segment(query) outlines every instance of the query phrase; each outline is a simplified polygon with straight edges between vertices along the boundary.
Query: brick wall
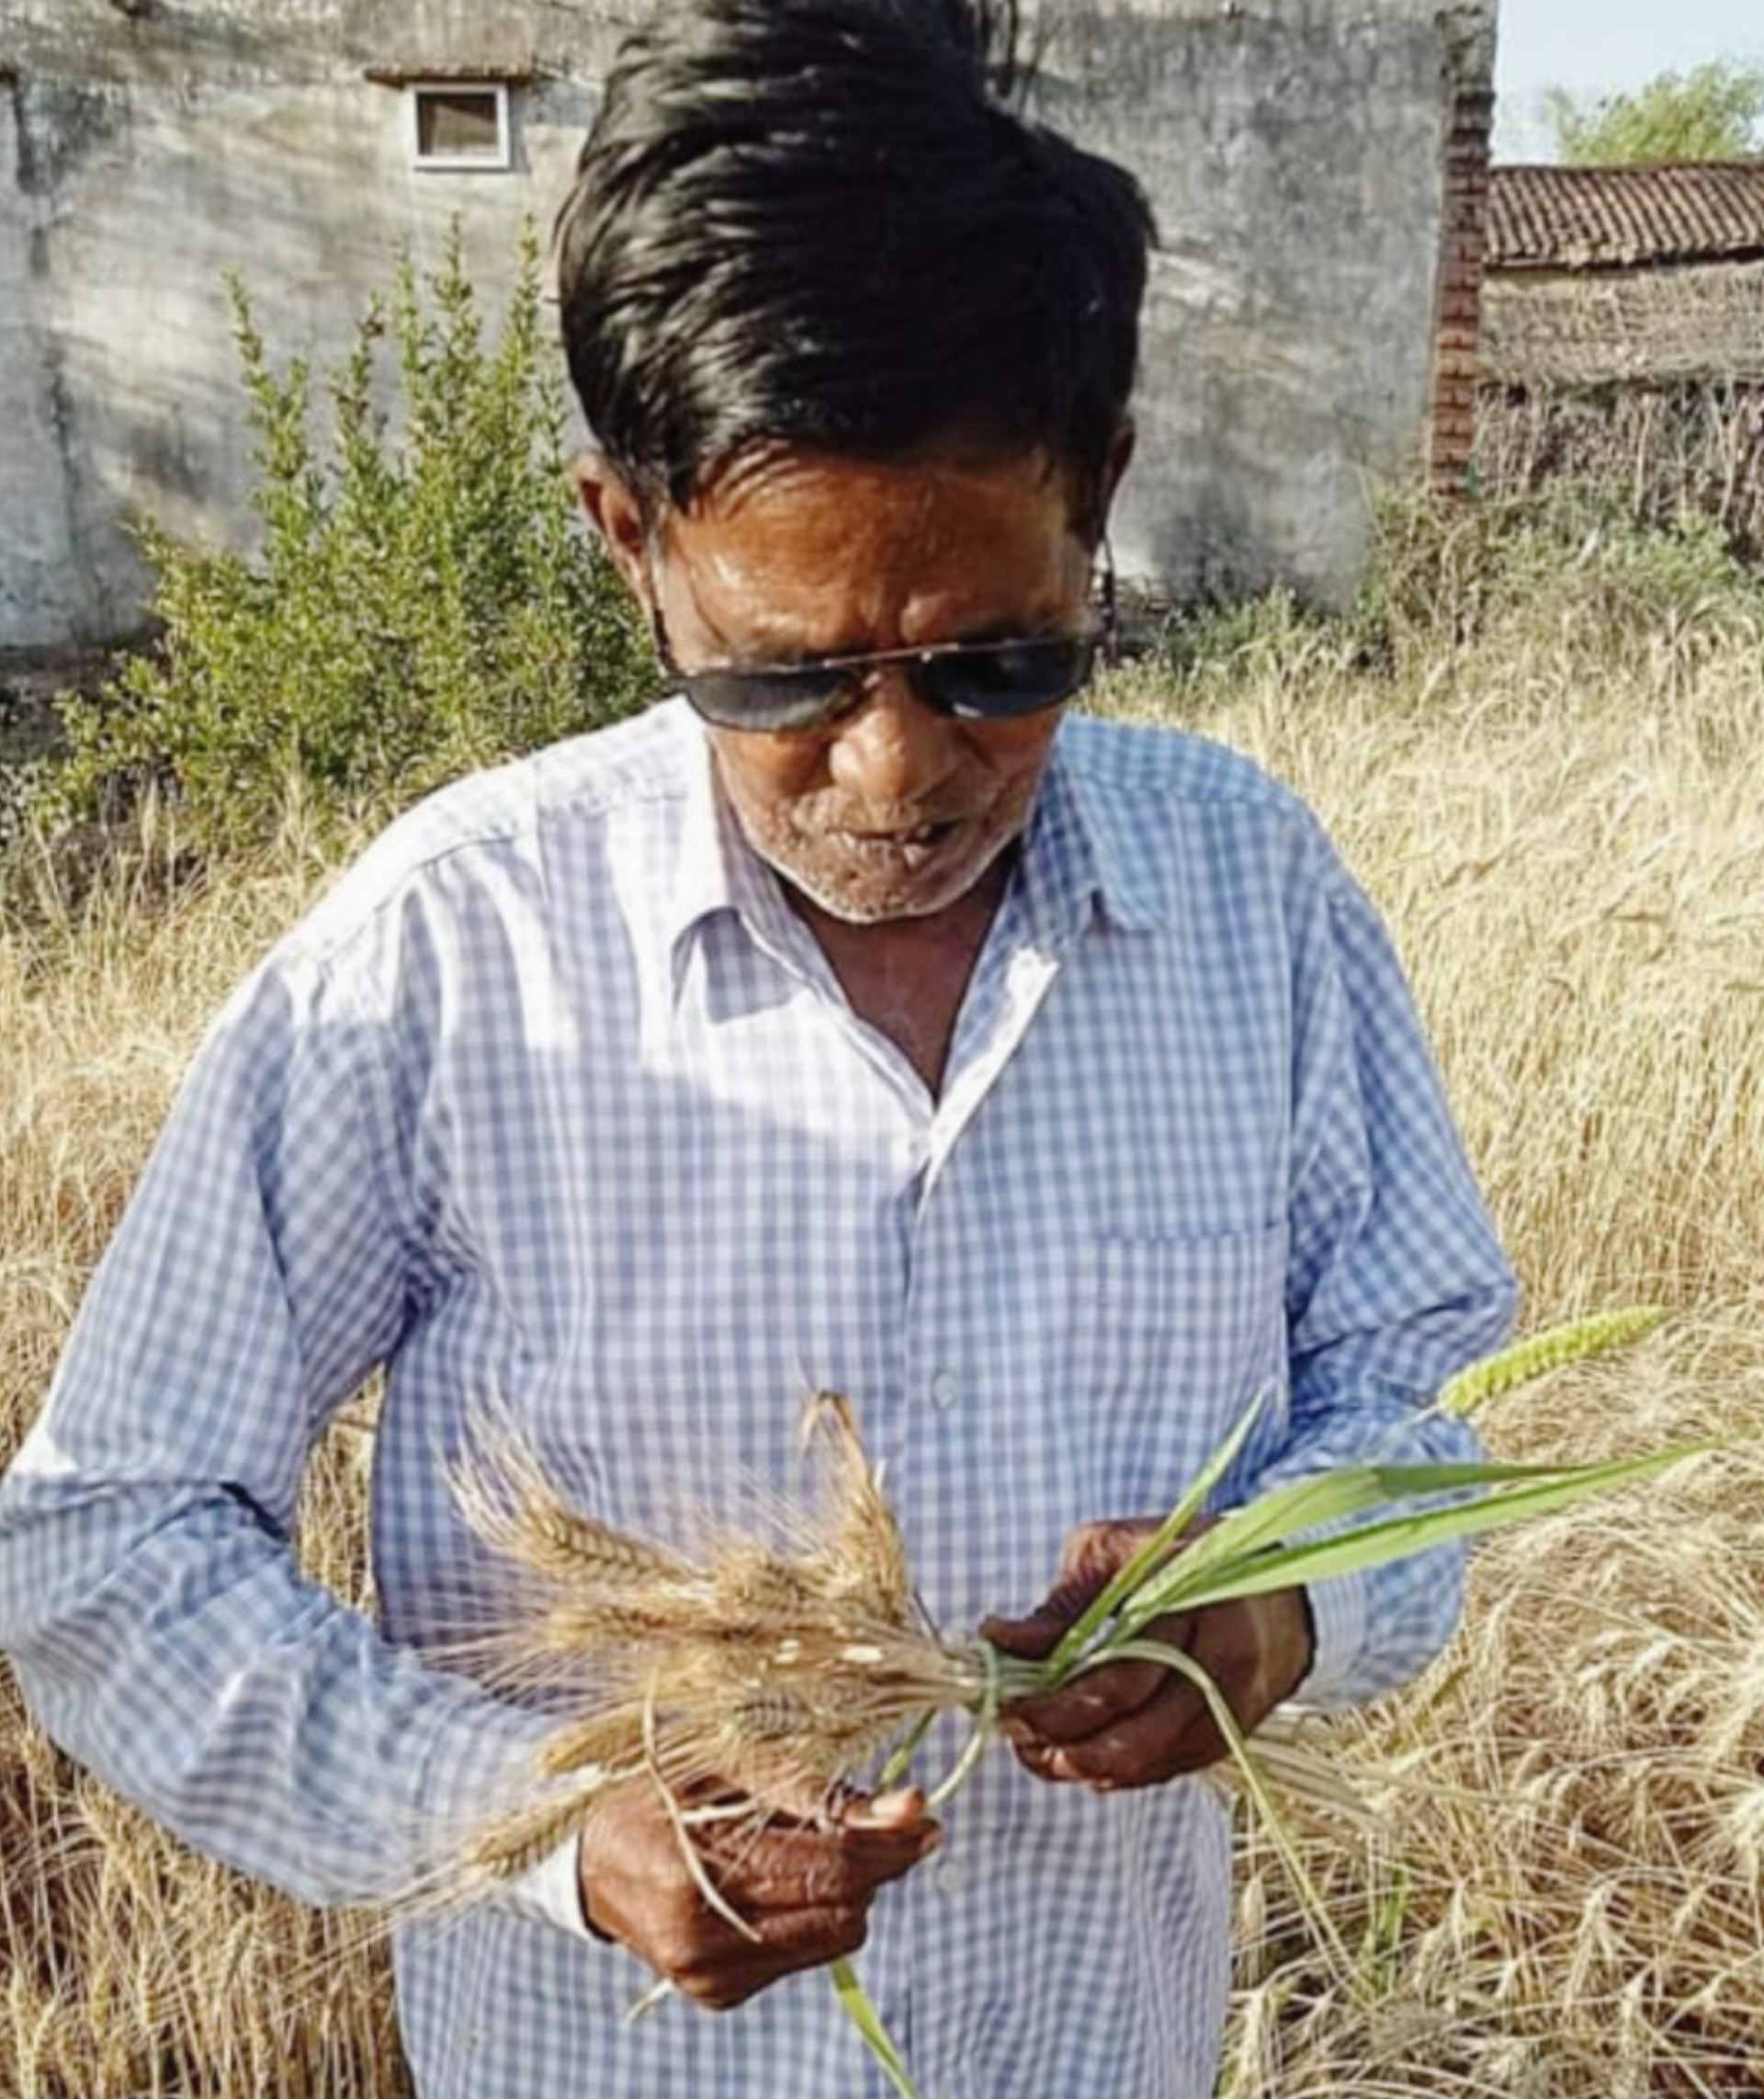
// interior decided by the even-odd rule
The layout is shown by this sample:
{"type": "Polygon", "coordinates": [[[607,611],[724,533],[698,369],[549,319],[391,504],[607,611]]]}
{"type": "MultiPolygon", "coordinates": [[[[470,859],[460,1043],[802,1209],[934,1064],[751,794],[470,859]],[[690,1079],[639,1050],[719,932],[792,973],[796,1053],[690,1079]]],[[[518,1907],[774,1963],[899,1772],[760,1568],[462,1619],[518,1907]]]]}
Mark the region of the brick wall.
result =
{"type": "Polygon", "coordinates": [[[1428,439],[1428,475],[1436,488],[1450,491],[1463,488],[1474,448],[1479,357],[1481,302],[1487,222],[1495,99],[1491,23],[1480,7],[1449,10],[1442,18],[1446,51],[1444,206],[1435,328],[1434,369],[1428,439]]]}

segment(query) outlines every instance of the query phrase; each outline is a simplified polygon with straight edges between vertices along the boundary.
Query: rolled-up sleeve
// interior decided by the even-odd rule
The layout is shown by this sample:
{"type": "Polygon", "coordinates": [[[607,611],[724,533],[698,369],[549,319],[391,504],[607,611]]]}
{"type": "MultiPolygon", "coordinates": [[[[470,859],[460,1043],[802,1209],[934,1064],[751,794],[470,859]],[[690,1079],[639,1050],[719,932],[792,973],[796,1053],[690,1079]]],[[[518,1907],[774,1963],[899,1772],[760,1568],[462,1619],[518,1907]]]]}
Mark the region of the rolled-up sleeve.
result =
{"type": "Polygon", "coordinates": [[[397,1346],[408,1309],[407,1233],[386,1171],[391,1134],[376,1125],[363,1064],[379,1053],[370,1016],[327,969],[294,954],[273,959],[234,996],[200,1054],[85,1301],[47,1403],[0,1490],[0,1632],[32,1708],[56,1740],[199,1848],[312,1901],[381,1898],[411,1888],[496,1781],[529,1754],[537,1722],[384,1640],[368,1620],[299,1573],[291,1546],[300,1481],[311,1444],[335,1409],[397,1346]]]}

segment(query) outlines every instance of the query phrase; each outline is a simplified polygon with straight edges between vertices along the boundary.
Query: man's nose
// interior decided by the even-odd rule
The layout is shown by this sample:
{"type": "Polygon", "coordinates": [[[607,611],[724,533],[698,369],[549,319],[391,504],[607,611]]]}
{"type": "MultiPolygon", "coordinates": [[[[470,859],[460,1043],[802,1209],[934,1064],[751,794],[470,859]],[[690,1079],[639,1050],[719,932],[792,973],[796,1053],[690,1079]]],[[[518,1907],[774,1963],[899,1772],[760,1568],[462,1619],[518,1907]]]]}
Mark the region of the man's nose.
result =
{"type": "Polygon", "coordinates": [[[960,735],[956,724],[918,698],[910,667],[895,664],[872,672],[865,702],[842,722],[828,759],[832,777],[846,791],[876,803],[909,803],[925,800],[951,776],[960,763],[960,735]]]}

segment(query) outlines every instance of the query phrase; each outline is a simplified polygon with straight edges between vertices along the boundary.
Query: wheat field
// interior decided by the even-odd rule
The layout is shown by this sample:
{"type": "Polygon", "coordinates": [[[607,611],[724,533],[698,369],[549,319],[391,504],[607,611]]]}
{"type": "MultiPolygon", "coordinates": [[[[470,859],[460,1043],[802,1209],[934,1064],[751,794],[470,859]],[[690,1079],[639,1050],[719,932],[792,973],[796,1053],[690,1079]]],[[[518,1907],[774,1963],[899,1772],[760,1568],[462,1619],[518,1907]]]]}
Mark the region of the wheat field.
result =
{"type": "MultiPolygon", "coordinates": [[[[1483,1548],[1459,1641],[1408,1696],[1337,1728],[1338,1754],[1380,1811],[1377,1840],[1316,1829],[1304,1842],[1353,1963],[1327,1962],[1270,1850],[1245,1830],[1238,1983],[1224,2091],[1233,2099],[1456,2093],[1572,2099],[1764,2093],[1764,1464],[1748,1440],[1764,1425],[1764,634],[1744,606],[1682,596],[1670,618],[1639,618],[1597,563],[1457,645],[1420,642],[1368,664],[1341,630],[1272,610],[1180,679],[1144,664],[1117,675],[1104,705],[1127,716],[1172,719],[1251,752],[1315,803],[1396,930],[1473,1155],[1526,1286],[1529,1324],[1645,1299],[1673,1316],[1639,1351],[1496,1402],[1485,1428],[1501,1456],[1581,1460],[1716,1432],[1742,1439],[1728,1456],[1483,1548]]],[[[192,1856],[70,1765],[32,1730],[0,1668],[0,2094],[36,2099],[403,2096],[382,1965],[343,1920],[316,1918],[192,1856]]],[[[0,936],[0,1453],[9,1455],[40,1401],[69,1318],[208,1015],[252,959],[323,884],[324,865],[293,835],[275,853],[176,881],[163,823],[137,860],[74,907],[48,876],[0,936]]],[[[357,1594],[367,1435],[358,1413],[334,1430],[315,1468],[302,1534],[310,1563],[357,1594]]]]}

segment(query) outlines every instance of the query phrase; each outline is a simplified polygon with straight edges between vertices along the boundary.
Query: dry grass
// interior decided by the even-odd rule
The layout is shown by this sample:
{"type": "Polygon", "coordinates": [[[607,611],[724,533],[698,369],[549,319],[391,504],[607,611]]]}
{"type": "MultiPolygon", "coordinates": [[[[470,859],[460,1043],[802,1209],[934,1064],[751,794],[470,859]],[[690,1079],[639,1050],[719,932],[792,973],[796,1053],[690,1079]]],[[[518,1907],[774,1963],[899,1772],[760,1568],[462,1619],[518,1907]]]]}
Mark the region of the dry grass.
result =
{"type": "MultiPolygon", "coordinates": [[[[1629,515],[1638,521],[1668,525],[1688,513],[1707,519],[1753,561],[1764,554],[1764,379],[1676,378],[1644,352],[1630,375],[1577,383],[1569,373],[1554,380],[1515,371],[1509,384],[1485,384],[1477,413],[1476,471],[1486,487],[1510,496],[1538,494],[1566,477],[1620,493],[1629,515]]],[[[1698,317],[1677,290],[1673,276],[1662,273],[1648,278],[1653,294],[1669,299],[1677,320],[1695,335],[1698,317]]],[[[1699,342],[1699,372],[1734,369],[1705,332],[1699,342]]],[[[1764,309],[1764,265],[1751,273],[1747,299],[1754,309],[1764,309]]],[[[1764,345],[1764,332],[1754,314],[1748,322],[1753,345],[1764,345]]]]}
{"type": "MultiPolygon", "coordinates": [[[[1487,630],[1474,656],[1409,652],[1395,686],[1363,673],[1329,630],[1250,636],[1235,662],[1190,681],[1183,705],[1201,728],[1257,753],[1317,805],[1396,925],[1480,1168],[1541,1321],[1651,1296],[1676,1318],[1638,1353],[1495,1404],[1487,1427],[1502,1454],[1580,1459],[1764,1421],[1764,1286],[1758,1191],[1764,1157],[1764,724],[1756,630],[1697,616],[1638,635],[1564,597],[1546,618],[1487,630]]],[[[1361,1960],[1351,1977],[1322,1965],[1272,1860],[1246,1847],[1243,1960],[1228,2082],[1234,2099],[1387,2093],[1743,2094],[1763,2090],[1764,1464],[1745,1454],[1484,1549],[1467,1629],[1447,1662],[1412,1696],[1346,1732],[1363,1783],[1388,1802],[1382,1838],[1316,1844],[1312,1862],[1361,1960]]],[[[8,1687],[0,1708],[0,2092],[81,2099],[254,2093],[399,2095],[382,1979],[370,1960],[336,1952],[324,2004],[311,1995],[332,1929],[189,1858],[78,1777],[25,1726],[8,1687]]],[[[208,1010],[319,879],[299,851],[169,901],[103,891],[84,921],[0,936],[0,1452],[11,1449],[40,1397],[72,1309],[208,1010]]],[[[307,1536],[334,1580],[355,1583],[361,1436],[345,1429],[322,1454],[307,1536]]],[[[1125,711],[1169,711],[1169,684],[1144,671],[1121,680],[1125,711]]]]}

